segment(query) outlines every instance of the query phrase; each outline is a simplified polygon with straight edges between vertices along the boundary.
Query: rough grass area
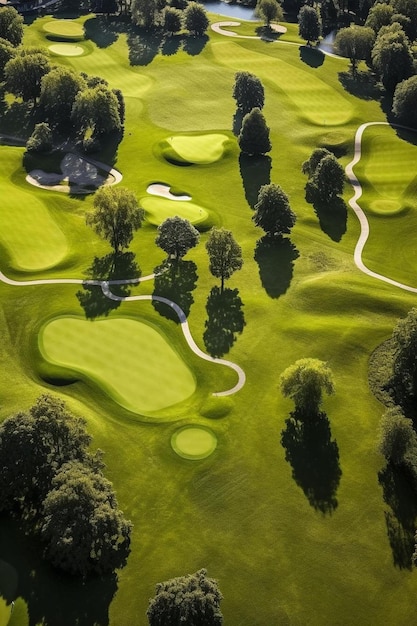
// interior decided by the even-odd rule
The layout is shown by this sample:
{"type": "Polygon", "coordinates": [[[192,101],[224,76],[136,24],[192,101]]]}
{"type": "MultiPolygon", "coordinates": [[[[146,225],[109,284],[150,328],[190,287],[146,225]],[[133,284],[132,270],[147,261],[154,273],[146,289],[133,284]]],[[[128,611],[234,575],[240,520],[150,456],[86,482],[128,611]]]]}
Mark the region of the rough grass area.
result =
{"type": "Polygon", "coordinates": [[[87,380],[92,379],[120,404],[131,411],[143,414],[160,410],[182,401],[194,392],[196,384],[192,373],[162,335],[155,329],[146,324],[131,319],[116,319],[93,322],[68,317],[50,321],[42,330],[38,341],[44,358],[51,363],[68,369],[87,380]]]}

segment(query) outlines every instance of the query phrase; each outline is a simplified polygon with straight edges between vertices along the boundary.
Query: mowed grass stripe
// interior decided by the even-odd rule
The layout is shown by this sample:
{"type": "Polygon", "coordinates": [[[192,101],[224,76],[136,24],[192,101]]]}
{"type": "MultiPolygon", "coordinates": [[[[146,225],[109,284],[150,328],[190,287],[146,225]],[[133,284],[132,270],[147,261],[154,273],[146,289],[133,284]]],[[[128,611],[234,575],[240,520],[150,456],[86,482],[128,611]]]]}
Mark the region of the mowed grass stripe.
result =
{"type": "MultiPolygon", "coordinates": [[[[4,189],[2,200],[2,228],[0,232],[0,240],[10,256],[12,265],[21,270],[34,271],[49,268],[60,262],[68,252],[68,247],[66,239],[62,231],[56,223],[40,198],[24,180],[22,173],[20,184],[9,183],[4,189]]],[[[1,146],[0,151],[0,166],[3,176],[10,181],[16,172],[21,169],[22,149],[1,146]]]]}
{"type": "Polygon", "coordinates": [[[237,71],[249,71],[266,80],[277,89],[283,91],[293,106],[297,108],[299,117],[304,119],[313,124],[333,126],[347,124],[355,112],[351,102],[322,80],[306,69],[300,64],[289,63],[278,57],[272,57],[247,48],[233,42],[222,43],[212,46],[213,53],[217,61],[232,67],[237,71]]]}
{"type": "Polygon", "coordinates": [[[192,373],[175,351],[171,347],[163,335],[147,324],[127,318],[96,321],[92,323],[86,320],[70,317],[64,317],[53,320],[43,327],[39,337],[39,345],[44,358],[50,362],[72,370],[87,379],[91,378],[98,384],[117,402],[131,411],[146,414],[171,406],[189,397],[195,390],[196,384],[192,373]]]}

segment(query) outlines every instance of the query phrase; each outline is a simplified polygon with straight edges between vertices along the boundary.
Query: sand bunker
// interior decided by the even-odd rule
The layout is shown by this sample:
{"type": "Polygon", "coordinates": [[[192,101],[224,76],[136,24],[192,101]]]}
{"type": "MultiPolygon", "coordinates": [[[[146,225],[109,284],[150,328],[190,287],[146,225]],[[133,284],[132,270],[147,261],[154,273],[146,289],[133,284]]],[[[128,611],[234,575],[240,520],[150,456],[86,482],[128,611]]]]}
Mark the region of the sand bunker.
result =
{"type": "Polygon", "coordinates": [[[200,426],[185,426],[174,433],[171,438],[171,445],[174,451],[180,456],[185,459],[196,460],[200,460],[208,457],[213,453],[217,446],[217,438],[213,431],[207,428],[200,426]]]}
{"type": "Polygon", "coordinates": [[[171,187],[168,185],[161,183],[153,183],[147,187],[147,192],[151,195],[167,198],[171,200],[178,201],[188,201],[192,199],[191,196],[183,194],[184,195],[175,195],[170,191],[171,187]]]}
{"type": "Polygon", "coordinates": [[[71,57],[80,56],[84,54],[84,50],[81,46],[74,44],[70,44],[59,43],[48,46],[48,48],[52,53],[57,55],[71,57]]]}

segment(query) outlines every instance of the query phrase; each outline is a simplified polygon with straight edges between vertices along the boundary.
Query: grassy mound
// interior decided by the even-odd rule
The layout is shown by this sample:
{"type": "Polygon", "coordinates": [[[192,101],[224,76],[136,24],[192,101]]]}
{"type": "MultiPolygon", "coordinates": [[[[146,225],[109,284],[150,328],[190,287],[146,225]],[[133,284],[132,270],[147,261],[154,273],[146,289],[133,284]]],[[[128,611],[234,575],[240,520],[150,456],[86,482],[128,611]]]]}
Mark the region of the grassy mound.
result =
{"type": "Polygon", "coordinates": [[[185,426],[174,433],[171,438],[171,445],[174,451],[180,456],[185,459],[194,460],[201,460],[211,455],[217,447],[217,437],[210,429],[200,426],[185,426]]]}
{"type": "Polygon", "coordinates": [[[207,399],[200,408],[200,414],[205,417],[209,419],[219,419],[224,417],[229,414],[233,407],[234,403],[231,397],[214,397],[212,396],[207,399]]]}
{"type": "Polygon", "coordinates": [[[43,30],[49,35],[63,39],[76,41],[84,39],[84,29],[82,25],[71,20],[61,19],[50,21],[43,25],[43,30]]]}
{"type": "Polygon", "coordinates": [[[79,56],[83,55],[85,51],[83,47],[79,45],[71,44],[58,43],[54,44],[48,46],[49,51],[56,55],[61,56],[65,56],[70,57],[79,56]]]}
{"type": "Polygon", "coordinates": [[[395,200],[382,199],[378,199],[370,203],[369,208],[371,212],[377,215],[384,216],[394,216],[407,211],[407,207],[404,207],[400,202],[395,200]]]}
{"type": "Polygon", "coordinates": [[[63,317],[51,321],[43,327],[39,337],[39,344],[42,355],[50,363],[70,370],[85,380],[91,379],[96,383],[119,404],[136,413],[146,414],[166,408],[182,401],[188,397],[195,391],[196,385],[193,375],[162,334],[147,324],[129,319],[100,320],[92,323],[79,318],[63,317]]]}
{"type": "Polygon", "coordinates": [[[229,138],[228,136],[223,134],[213,133],[214,134],[194,135],[177,135],[169,138],[161,144],[161,151],[166,160],[172,163],[181,165],[190,164],[204,165],[216,162],[224,155],[229,138]]]}
{"type": "Polygon", "coordinates": [[[178,216],[191,222],[195,226],[205,227],[209,220],[210,215],[208,211],[202,207],[190,201],[176,201],[159,197],[149,196],[141,199],[140,203],[146,214],[146,218],[152,225],[159,225],[168,217],[178,216]]]}

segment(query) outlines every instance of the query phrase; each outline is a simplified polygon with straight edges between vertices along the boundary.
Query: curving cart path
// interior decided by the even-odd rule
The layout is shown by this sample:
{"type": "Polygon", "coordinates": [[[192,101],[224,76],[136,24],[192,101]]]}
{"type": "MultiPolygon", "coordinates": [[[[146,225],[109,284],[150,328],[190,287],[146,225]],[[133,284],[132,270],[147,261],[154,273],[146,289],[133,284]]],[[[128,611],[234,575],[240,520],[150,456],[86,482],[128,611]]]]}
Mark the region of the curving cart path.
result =
{"type": "MultiPolygon", "coordinates": [[[[373,271],[366,266],[362,258],[362,254],[370,232],[369,222],[363,210],[358,203],[363,191],[360,183],[353,170],[354,166],[360,161],[362,153],[362,139],[364,132],[368,127],[380,125],[390,126],[389,122],[368,122],[359,126],[355,134],[354,149],[354,156],[351,162],[346,166],[345,171],[348,179],[354,189],[354,194],[348,202],[358,218],[361,229],[360,235],[354,250],[354,261],[356,265],[362,272],[371,277],[412,293],[417,293],[417,288],[405,284],[373,271]]],[[[415,130],[404,126],[392,124],[391,126],[408,130],[415,130]]]]}

